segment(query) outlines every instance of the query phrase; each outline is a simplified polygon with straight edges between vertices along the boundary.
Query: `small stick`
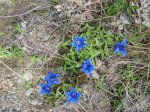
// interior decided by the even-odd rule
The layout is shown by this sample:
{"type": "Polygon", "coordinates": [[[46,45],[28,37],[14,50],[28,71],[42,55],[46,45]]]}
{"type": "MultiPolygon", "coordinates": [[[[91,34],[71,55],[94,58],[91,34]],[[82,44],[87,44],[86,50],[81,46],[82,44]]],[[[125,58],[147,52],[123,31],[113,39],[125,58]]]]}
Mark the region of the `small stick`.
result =
{"type": "Polygon", "coordinates": [[[21,75],[16,72],[11,68],[4,63],[5,62],[0,61],[1,65],[2,64],[7,68],[14,73],[23,80],[25,79],[21,76],[21,75]]]}
{"type": "Polygon", "coordinates": [[[85,112],[87,112],[87,111],[78,101],[78,104],[82,107],[85,112]]]}
{"type": "Polygon", "coordinates": [[[0,16],[0,18],[6,18],[17,17],[25,15],[29,13],[42,7],[43,6],[38,6],[26,12],[20,14],[9,16],[0,16]]]}
{"type": "Polygon", "coordinates": [[[74,109],[78,112],[81,112],[75,107],[74,105],[74,109]]]}

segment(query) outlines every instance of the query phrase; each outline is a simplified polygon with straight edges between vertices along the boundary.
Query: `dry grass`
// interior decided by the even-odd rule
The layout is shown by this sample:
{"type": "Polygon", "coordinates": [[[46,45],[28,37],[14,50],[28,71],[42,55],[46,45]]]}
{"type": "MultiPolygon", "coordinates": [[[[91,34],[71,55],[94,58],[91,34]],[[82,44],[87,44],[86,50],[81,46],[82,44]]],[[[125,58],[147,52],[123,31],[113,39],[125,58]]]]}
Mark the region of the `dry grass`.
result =
{"type": "MultiPolygon", "coordinates": [[[[96,85],[90,85],[86,84],[82,85],[83,91],[84,94],[79,106],[69,105],[63,105],[55,107],[54,110],[58,112],[64,109],[68,112],[70,111],[105,112],[118,111],[133,112],[148,112],[150,109],[150,98],[149,93],[145,95],[145,91],[150,93],[149,73],[150,69],[149,65],[150,55],[150,49],[149,29],[133,23],[129,26],[124,26],[124,35],[121,32],[117,26],[112,26],[109,23],[116,21],[119,19],[120,12],[113,16],[106,16],[106,10],[109,6],[109,3],[113,3],[112,0],[108,1],[94,0],[90,0],[86,3],[82,3],[79,1],[66,0],[66,2],[59,2],[60,7],[52,7],[55,6],[48,1],[42,2],[36,1],[20,0],[13,3],[6,0],[2,0],[0,3],[0,31],[5,32],[0,38],[0,45],[6,47],[6,49],[16,46],[20,48],[23,52],[23,59],[19,63],[16,58],[11,63],[6,59],[1,59],[0,63],[6,67],[9,70],[15,74],[12,79],[13,81],[17,80],[16,75],[20,77],[24,73],[18,74],[18,71],[21,70],[25,71],[31,69],[34,71],[34,76],[41,77],[37,79],[35,77],[33,83],[34,83],[35,91],[38,93],[39,88],[36,86],[39,84],[39,80],[52,68],[57,71],[58,63],[59,63],[58,58],[62,58],[60,54],[60,46],[62,41],[69,38],[72,34],[81,33],[80,29],[84,24],[88,22],[92,24],[97,24],[107,30],[115,34],[119,34],[120,36],[126,36],[129,44],[127,49],[128,55],[125,59],[121,58],[116,55],[112,55],[104,60],[104,68],[101,68],[100,73],[101,74],[99,83],[104,76],[104,87],[99,89],[96,85]],[[115,107],[114,100],[118,100],[119,98],[120,104],[115,107]],[[32,62],[33,55],[37,56],[36,62],[32,62]],[[45,61],[42,60],[43,56],[48,56],[48,59],[45,61]],[[130,79],[134,76],[139,78],[137,79],[130,79]],[[117,88],[121,88],[121,93],[118,93],[119,89],[117,88]],[[17,24],[20,26],[16,31],[17,24]],[[102,72],[102,69],[105,69],[105,72],[102,72]],[[40,71],[35,68],[40,68],[40,71]],[[131,78],[127,79],[126,80],[127,76],[131,78]],[[128,65],[130,66],[128,69],[128,65]]],[[[41,111],[48,111],[49,107],[45,103],[43,107],[47,106],[45,110],[39,109],[41,111]]],[[[6,73],[2,73],[1,80],[5,79],[5,80],[9,77],[3,77],[3,75],[7,75],[6,73]]],[[[37,94],[36,99],[40,98],[37,94]]],[[[32,109],[32,106],[27,107],[32,109]]],[[[9,76],[11,79],[11,76],[8,72],[9,76]]],[[[40,99],[41,102],[45,100],[40,99]]],[[[1,91],[1,85],[0,88],[1,91]]]]}

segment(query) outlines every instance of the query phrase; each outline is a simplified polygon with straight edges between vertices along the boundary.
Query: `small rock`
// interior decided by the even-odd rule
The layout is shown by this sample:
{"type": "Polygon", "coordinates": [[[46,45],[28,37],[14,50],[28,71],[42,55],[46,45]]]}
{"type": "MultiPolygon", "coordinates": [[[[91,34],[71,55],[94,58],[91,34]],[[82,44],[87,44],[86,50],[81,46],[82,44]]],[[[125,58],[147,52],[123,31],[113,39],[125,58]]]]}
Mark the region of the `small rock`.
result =
{"type": "Polygon", "coordinates": [[[27,90],[25,94],[28,98],[33,92],[35,90],[32,88],[31,88],[27,90]]]}
{"type": "MultiPolygon", "coordinates": [[[[39,81],[40,83],[41,77],[37,77],[33,82],[33,86],[34,86],[38,85],[39,81]]],[[[44,80],[44,77],[43,78],[44,80]]]]}
{"type": "Polygon", "coordinates": [[[23,35],[17,35],[17,37],[20,41],[23,37],[23,35]]]}
{"type": "Polygon", "coordinates": [[[31,104],[35,106],[39,104],[39,102],[36,98],[35,100],[30,101],[30,105],[31,104]]]}
{"type": "Polygon", "coordinates": [[[20,112],[21,110],[21,108],[19,107],[15,108],[13,108],[13,111],[16,112],[20,112]]]}
{"type": "Polygon", "coordinates": [[[142,23],[142,20],[139,18],[135,17],[135,23],[140,24],[142,23]]]}
{"type": "Polygon", "coordinates": [[[99,79],[99,73],[98,75],[97,70],[96,72],[95,70],[91,72],[91,75],[93,79],[99,79]]]}
{"type": "Polygon", "coordinates": [[[98,60],[97,58],[96,63],[96,69],[99,69],[100,68],[102,64],[101,60],[98,60]]]}
{"type": "Polygon", "coordinates": [[[129,3],[133,6],[135,6],[137,5],[133,2],[131,2],[129,3]]]}
{"type": "Polygon", "coordinates": [[[111,25],[114,26],[119,26],[117,25],[121,24],[121,20],[119,20],[111,22],[111,25]]]}
{"type": "Polygon", "coordinates": [[[31,72],[30,71],[26,71],[23,75],[23,78],[27,81],[31,81],[33,78],[33,76],[31,72]]]}
{"type": "Polygon", "coordinates": [[[123,13],[120,15],[120,19],[121,19],[123,24],[131,24],[127,15],[123,13]]]}
{"type": "Polygon", "coordinates": [[[35,33],[32,31],[28,33],[30,34],[29,35],[31,36],[35,33]]]}
{"type": "Polygon", "coordinates": [[[61,5],[56,5],[54,8],[59,12],[61,12],[61,5]]]}
{"type": "Polygon", "coordinates": [[[98,72],[102,74],[106,74],[108,69],[105,65],[103,65],[99,68],[101,69],[98,69],[98,72]]]}
{"type": "Polygon", "coordinates": [[[110,35],[114,35],[113,34],[109,29],[106,33],[110,35]]]}
{"type": "Polygon", "coordinates": [[[58,16],[60,18],[64,18],[65,17],[65,13],[59,13],[58,16]]]}
{"type": "Polygon", "coordinates": [[[26,30],[26,24],[24,22],[20,22],[20,27],[24,30],[26,30]]]}
{"type": "Polygon", "coordinates": [[[22,82],[22,79],[18,79],[17,82],[19,84],[23,83],[22,82]]]}
{"type": "Polygon", "coordinates": [[[122,21],[120,20],[118,20],[116,21],[117,25],[122,24],[122,21]]]}
{"type": "Polygon", "coordinates": [[[53,110],[51,109],[49,109],[48,112],[53,112],[53,110]]]}
{"type": "Polygon", "coordinates": [[[120,31],[124,29],[123,24],[120,24],[119,23],[118,28],[120,31]]]}
{"type": "Polygon", "coordinates": [[[150,27],[150,21],[143,21],[142,24],[147,27],[150,27]]]}
{"type": "Polygon", "coordinates": [[[141,15],[142,17],[145,21],[149,21],[149,15],[147,14],[142,13],[141,15]]]}

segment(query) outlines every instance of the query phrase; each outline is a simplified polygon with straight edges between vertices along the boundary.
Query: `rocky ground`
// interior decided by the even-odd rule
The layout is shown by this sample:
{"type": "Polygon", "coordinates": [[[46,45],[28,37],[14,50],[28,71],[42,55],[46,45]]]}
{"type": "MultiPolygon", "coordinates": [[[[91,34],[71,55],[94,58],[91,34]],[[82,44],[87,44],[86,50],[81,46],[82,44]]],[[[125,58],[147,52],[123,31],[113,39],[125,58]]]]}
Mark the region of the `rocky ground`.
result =
{"type": "MultiPolygon", "coordinates": [[[[60,55],[59,50],[59,45],[66,35],[71,35],[77,33],[79,29],[85,22],[96,21],[95,15],[100,15],[104,7],[102,5],[100,0],[82,0],[82,2],[79,0],[60,0],[59,2],[56,0],[48,1],[50,0],[36,0],[36,2],[33,0],[0,0],[0,32],[0,41],[0,45],[4,46],[8,49],[15,45],[25,52],[26,58],[19,62],[16,60],[9,61],[0,57],[0,112],[111,112],[112,107],[110,101],[111,97],[104,92],[100,92],[89,84],[83,84],[82,87],[86,94],[82,98],[79,105],[75,105],[64,103],[55,107],[46,103],[43,96],[39,95],[39,82],[46,74],[53,65],[49,62],[52,58],[60,55]],[[36,63],[35,63],[30,60],[28,55],[33,55],[31,54],[35,54],[42,58],[46,53],[49,57],[46,62],[41,60],[39,57],[36,63]],[[102,9],[97,11],[97,8],[102,9]]],[[[147,0],[140,0],[140,2],[131,2],[132,5],[142,7],[135,11],[135,17],[132,21],[124,12],[118,13],[114,16],[110,17],[103,17],[100,24],[106,28],[109,32],[116,33],[122,36],[126,35],[132,38],[134,30],[126,25],[136,26],[141,25],[150,28],[150,18],[149,14],[150,8],[150,2],[147,0]],[[107,23],[106,19],[109,19],[109,23],[107,23]]],[[[136,111],[136,108],[131,112],[147,112],[143,111],[143,107],[148,110],[150,107],[150,98],[148,94],[147,96],[141,97],[141,103],[137,103],[137,105],[142,105],[141,108],[136,111]]],[[[149,32],[150,30],[147,29],[144,31],[149,32]]],[[[103,1],[108,2],[109,0],[103,1]]],[[[147,59],[150,57],[148,55],[147,59]]]]}

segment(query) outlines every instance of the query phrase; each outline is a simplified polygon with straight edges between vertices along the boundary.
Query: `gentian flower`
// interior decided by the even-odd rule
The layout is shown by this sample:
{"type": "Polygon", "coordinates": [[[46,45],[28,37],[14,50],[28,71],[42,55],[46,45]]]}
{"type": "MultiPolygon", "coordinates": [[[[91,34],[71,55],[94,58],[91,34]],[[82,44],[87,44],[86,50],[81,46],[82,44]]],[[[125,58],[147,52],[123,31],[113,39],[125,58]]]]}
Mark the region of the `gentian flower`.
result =
{"type": "Polygon", "coordinates": [[[70,92],[66,92],[67,100],[67,102],[72,102],[76,104],[78,103],[78,100],[81,95],[81,93],[78,93],[75,88],[72,88],[70,92]]]}
{"type": "Polygon", "coordinates": [[[123,39],[121,43],[119,42],[115,45],[113,50],[116,52],[117,52],[121,53],[123,57],[125,57],[127,53],[125,47],[127,43],[127,40],[125,39],[123,39]]]}
{"type": "Polygon", "coordinates": [[[84,36],[82,37],[77,36],[79,35],[75,35],[75,37],[72,43],[71,42],[71,46],[74,46],[75,47],[77,52],[79,52],[82,48],[86,47],[85,37],[84,36]]]}
{"type": "Polygon", "coordinates": [[[40,94],[48,94],[49,95],[51,91],[51,86],[48,84],[46,84],[42,83],[41,85],[40,83],[41,91],[40,89],[40,94]]]}
{"type": "Polygon", "coordinates": [[[86,61],[82,63],[80,67],[81,67],[81,71],[85,73],[86,73],[86,74],[89,78],[91,71],[93,71],[95,68],[95,66],[91,64],[91,60],[89,59],[86,60],[86,61]]]}
{"type": "Polygon", "coordinates": [[[45,79],[49,85],[55,84],[59,84],[60,82],[59,78],[59,74],[53,74],[51,70],[46,77],[45,78],[45,79]]]}

